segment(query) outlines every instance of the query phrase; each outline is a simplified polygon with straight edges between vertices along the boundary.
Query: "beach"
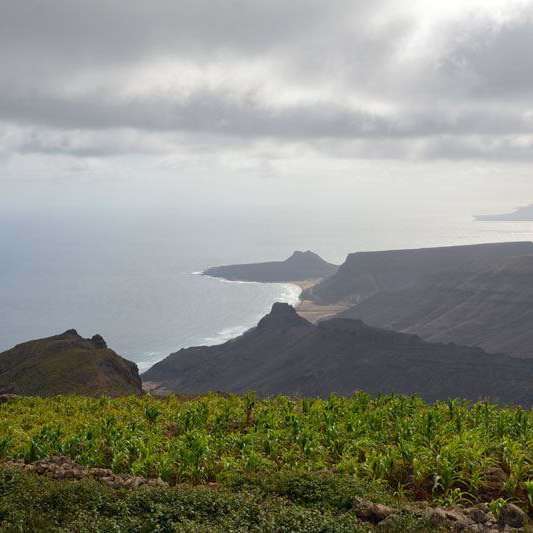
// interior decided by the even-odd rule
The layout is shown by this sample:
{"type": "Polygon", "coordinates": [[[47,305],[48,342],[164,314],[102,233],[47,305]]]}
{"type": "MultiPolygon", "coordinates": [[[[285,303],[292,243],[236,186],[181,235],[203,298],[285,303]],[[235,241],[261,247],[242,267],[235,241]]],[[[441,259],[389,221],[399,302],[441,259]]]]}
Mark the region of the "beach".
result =
{"type": "MultiPolygon", "coordinates": [[[[296,306],[296,310],[298,314],[310,322],[315,323],[322,319],[329,318],[347,309],[350,305],[342,304],[321,305],[307,299],[302,299],[300,296],[300,299],[296,306]]],[[[317,279],[310,279],[312,280],[295,281],[290,283],[298,286],[302,292],[316,284],[321,280],[317,279]]]]}

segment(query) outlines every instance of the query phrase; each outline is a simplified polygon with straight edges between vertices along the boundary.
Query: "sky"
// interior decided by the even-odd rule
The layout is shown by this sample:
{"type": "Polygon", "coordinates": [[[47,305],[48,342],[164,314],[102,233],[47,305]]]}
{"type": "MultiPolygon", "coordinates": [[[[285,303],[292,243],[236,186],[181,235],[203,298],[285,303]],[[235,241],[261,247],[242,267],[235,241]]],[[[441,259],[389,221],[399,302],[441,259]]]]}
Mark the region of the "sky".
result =
{"type": "Polygon", "coordinates": [[[533,0],[267,0],[16,0],[0,0],[0,204],[3,208],[72,205],[90,208],[96,205],[154,207],[181,204],[184,209],[207,208],[211,203],[273,205],[290,204],[303,195],[313,201],[384,203],[435,201],[436,197],[472,208],[506,208],[533,202],[531,175],[533,146],[533,0]]]}

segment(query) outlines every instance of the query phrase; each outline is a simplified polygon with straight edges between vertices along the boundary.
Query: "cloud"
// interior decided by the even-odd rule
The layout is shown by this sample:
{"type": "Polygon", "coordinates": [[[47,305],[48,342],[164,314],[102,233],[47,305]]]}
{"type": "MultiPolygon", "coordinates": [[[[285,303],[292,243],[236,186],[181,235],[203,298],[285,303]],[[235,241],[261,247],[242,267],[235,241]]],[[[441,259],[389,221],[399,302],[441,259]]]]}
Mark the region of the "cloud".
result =
{"type": "Polygon", "coordinates": [[[531,105],[531,95],[533,88],[533,56],[527,52],[533,48],[533,7],[519,11],[511,18],[501,22],[483,17],[462,23],[451,31],[450,46],[440,65],[441,72],[463,92],[466,97],[502,99],[507,102],[525,97],[531,105]]]}
{"type": "Polygon", "coordinates": [[[530,159],[533,130],[533,61],[528,54],[533,45],[533,2],[497,3],[501,17],[488,10],[473,18],[464,8],[430,20],[415,2],[294,0],[290,2],[253,0],[158,0],[151,2],[132,0],[127,6],[102,0],[0,1],[0,119],[14,135],[0,137],[0,151],[22,154],[67,154],[74,157],[109,157],[135,153],[170,154],[204,144],[214,151],[224,150],[227,143],[277,143],[280,154],[283,143],[306,143],[308,148],[336,157],[341,153],[357,158],[530,159]]]}

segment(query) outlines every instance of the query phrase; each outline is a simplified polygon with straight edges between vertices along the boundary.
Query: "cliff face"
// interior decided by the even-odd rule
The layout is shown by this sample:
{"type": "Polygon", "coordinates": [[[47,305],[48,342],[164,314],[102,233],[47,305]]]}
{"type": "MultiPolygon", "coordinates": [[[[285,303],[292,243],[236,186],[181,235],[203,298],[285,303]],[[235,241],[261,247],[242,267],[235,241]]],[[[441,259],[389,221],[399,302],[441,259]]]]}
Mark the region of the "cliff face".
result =
{"type": "Polygon", "coordinates": [[[356,390],[363,390],[373,394],[382,393],[418,394],[430,401],[455,397],[474,399],[489,397],[497,401],[527,405],[533,404],[533,362],[500,355],[489,355],[480,349],[444,344],[428,343],[413,335],[394,332],[368,326],[357,320],[336,318],[314,325],[299,317],[288,304],[275,304],[270,314],[263,318],[256,327],[239,337],[219,346],[189,348],[172,354],[143,374],[143,381],[157,383],[161,388],[181,393],[196,394],[215,390],[240,393],[252,389],[262,396],[283,393],[293,395],[326,396],[331,393],[350,394],[356,390]]]}
{"type": "Polygon", "coordinates": [[[474,245],[376,252],[363,252],[350,254],[335,274],[323,280],[318,284],[304,292],[303,297],[322,304],[330,304],[338,302],[349,302],[356,304],[377,293],[407,289],[441,272],[463,268],[479,271],[505,258],[517,256],[533,255],[533,242],[517,242],[474,245]]]}
{"type": "Polygon", "coordinates": [[[344,317],[361,319],[373,325],[410,333],[418,334],[427,340],[445,342],[453,341],[462,344],[479,346],[490,352],[504,352],[511,355],[533,357],[533,255],[506,259],[480,270],[468,268],[440,273],[403,290],[378,293],[340,315],[344,317]]]}
{"type": "Polygon", "coordinates": [[[115,396],[141,393],[141,383],[136,365],[119,356],[112,350],[108,348],[104,340],[99,334],[89,339],[84,339],[73,329],[62,334],[21,344],[0,354],[0,393],[47,396],[61,394],[104,395],[115,396]]]}
{"type": "Polygon", "coordinates": [[[332,274],[336,271],[337,266],[325,261],[318,255],[310,251],[302,252],[297,250],[293,255],[284,261],[233,265],[208,268],[204,273],[206,275],[237,281],[272,282],[287,282],[321,278],[332,274]]]}

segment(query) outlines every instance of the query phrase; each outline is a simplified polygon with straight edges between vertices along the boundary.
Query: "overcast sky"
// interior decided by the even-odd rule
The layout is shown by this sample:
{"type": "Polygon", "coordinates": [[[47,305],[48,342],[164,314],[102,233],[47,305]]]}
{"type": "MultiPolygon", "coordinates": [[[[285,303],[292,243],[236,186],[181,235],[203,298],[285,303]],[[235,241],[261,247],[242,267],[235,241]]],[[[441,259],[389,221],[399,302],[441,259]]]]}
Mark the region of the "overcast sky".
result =
{"type": "Polygon", "coordinates": [[[493,0],[105,0],[0,0],[0,185],[7,193],[22,195],[23,183],[80,180],[106,187],[115,179],[137,183],[159,176],[188,190],[217,179],[244,187],[270,179],[293,183],[295,189],[306,179],[321,184],[358,180],[383,183],[399,174],[441,184],[445,180],[474,181],[476,187],[486,182],[496,198],[509,178],[520,185],[509,191],[508,202],[515,202],[527,190],[533,154],[533,1],[493,0]]]}

